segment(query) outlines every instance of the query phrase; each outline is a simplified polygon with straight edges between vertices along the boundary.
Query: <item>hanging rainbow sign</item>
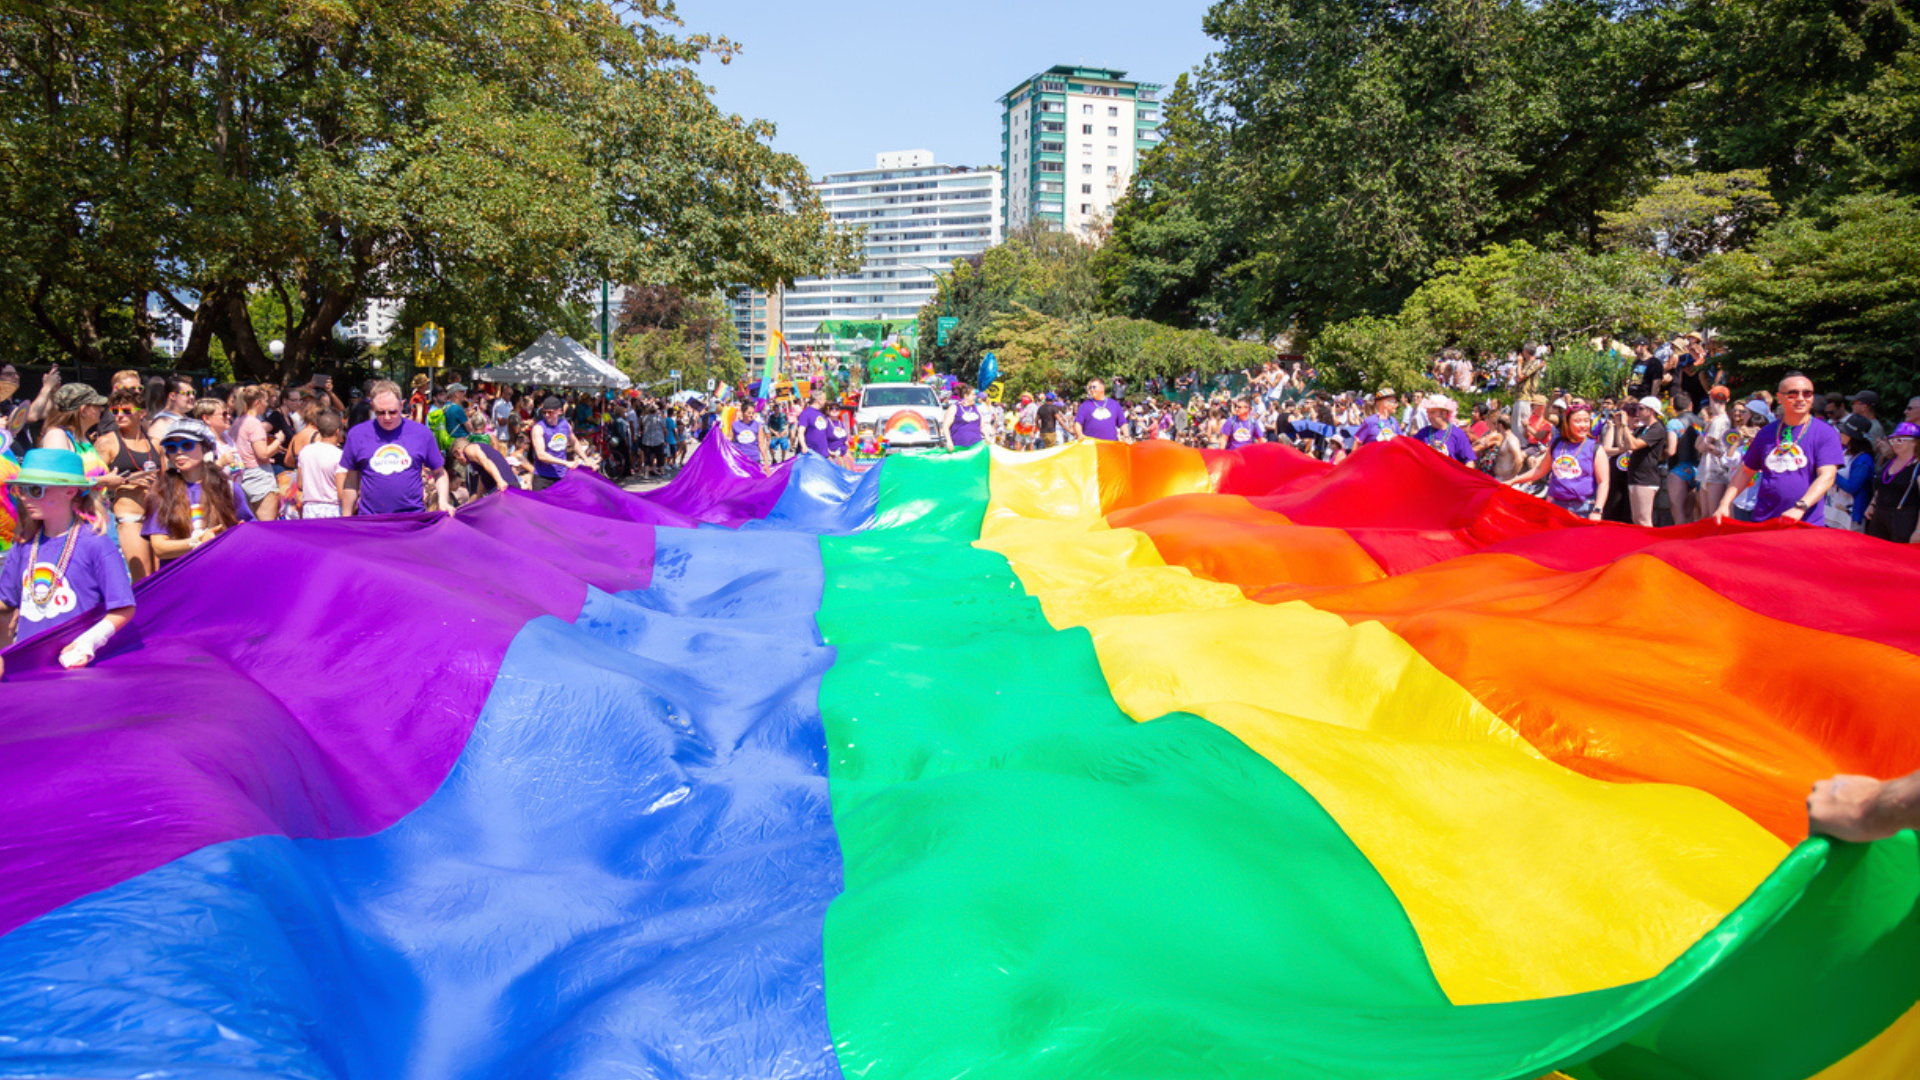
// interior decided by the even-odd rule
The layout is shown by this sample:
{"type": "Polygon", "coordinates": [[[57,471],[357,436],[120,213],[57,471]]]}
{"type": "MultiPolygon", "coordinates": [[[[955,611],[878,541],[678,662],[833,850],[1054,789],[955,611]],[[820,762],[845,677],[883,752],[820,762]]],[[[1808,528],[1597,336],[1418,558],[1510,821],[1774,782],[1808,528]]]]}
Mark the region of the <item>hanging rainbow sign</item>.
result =
{"type": "Polygon", "coordinates": [[[675,484],[639,498],[585,476],[440,515],[244,525],[140,585],[136,619],[85,672],[54,671],[55,639],[8,652],[0,785],[0,1075],[1068,1078],[1073,1077],[1857,1080],[1920,1075],[1920,854],[1911,833],[1866,846],[1805,839],[1801,802],[1812,780],[1840,771],[1889,775],[1920,767],[1920,730],[1903,718],[1920,685],[1920,555],[1836,530],[1711,524],[1659,531],[1585,523],[1398,440],[1328,467],[1274,446],[1220,452],[1084,443],[1041,453],[900,454],[859,475],[811,457],[760,475],[709,438],[675,484]],[[308,569],[272,594],[214,587],[289,565],[308,569]]]}

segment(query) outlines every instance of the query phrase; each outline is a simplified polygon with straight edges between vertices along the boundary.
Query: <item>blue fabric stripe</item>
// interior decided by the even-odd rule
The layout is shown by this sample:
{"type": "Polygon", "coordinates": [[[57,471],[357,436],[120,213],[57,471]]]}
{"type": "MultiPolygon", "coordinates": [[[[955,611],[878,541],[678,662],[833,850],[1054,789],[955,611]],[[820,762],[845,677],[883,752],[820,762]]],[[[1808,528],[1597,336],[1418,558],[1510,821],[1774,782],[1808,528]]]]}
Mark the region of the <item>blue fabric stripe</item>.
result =
{"type": "MultiPolygon", "coordinates": [[[[818,682],[833,658],[813,625],[823,581],[816,539],[800,532],[661,529],[652,587],[618,596],[594,591],[576,622],[538,618],[515,637],[468,745],[445,784],[415,812],[373,838],[315,841],[263,836],[217,845],[61,908],[0,939],[0,1075],[353,1078],[531,1077],[837,1077],[824,1008],[821,930],[826,906],[841,890],[840,850],[830,819],[818,682]]],[[[366,692],[415,673],[383,670],[369,650],[366,692]]]]}
{"type": "Polygon", "coordinates": [[[763,521],[744,523],[744,529],[764,528],[797,530],[821,533],[842,533],[860,530],[871,524],[877,508],[879,476],[886,463],[884,458],[857,474],[811,453],[793,459],[788,482],[780,498],[763,521]]]}

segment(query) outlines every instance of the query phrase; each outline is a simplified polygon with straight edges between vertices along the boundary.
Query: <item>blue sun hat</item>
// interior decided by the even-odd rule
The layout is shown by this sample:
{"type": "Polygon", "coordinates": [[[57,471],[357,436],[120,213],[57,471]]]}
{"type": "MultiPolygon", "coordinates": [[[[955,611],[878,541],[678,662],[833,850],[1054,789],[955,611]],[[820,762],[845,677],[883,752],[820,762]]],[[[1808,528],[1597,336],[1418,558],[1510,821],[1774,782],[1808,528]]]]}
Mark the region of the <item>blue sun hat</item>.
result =
{"type": "Polygon", "coordinates": [[[27,451],[21,462],[19,473],[7,480],[8,485],[33,485],[91,487],[98,481],[86,474],[84,462],[80,455],[72,450],[41,448],[27,451]]]}

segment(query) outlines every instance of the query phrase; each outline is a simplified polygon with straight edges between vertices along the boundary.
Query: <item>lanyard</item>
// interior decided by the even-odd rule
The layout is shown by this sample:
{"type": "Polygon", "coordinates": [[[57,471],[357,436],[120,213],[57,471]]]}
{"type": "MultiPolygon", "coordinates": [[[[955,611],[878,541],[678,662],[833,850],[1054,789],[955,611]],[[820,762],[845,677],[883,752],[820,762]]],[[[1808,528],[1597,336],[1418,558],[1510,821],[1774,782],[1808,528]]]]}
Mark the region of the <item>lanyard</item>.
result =
{"type": "Polygon", "coordinates": [[[1806,428],[1810,426],[1811,418],[1798,428],[1791,428],[1782,421],[1778,440],[1778,444],[1781,449],[1792,449],[1806,428]]]}
{"type": "MultiPolygon", "coordinates": [[[[55,576],[57,581],[64,581],[67,567],[74,549],[82,523],[77,519],[70,524],[56,567],[55,576]]],[[[36,535],[30,550],[26,573],[23,582],[24,590],[30,593],[32,573],[39,563],[38,556],[43,535],[36,535]]]]}

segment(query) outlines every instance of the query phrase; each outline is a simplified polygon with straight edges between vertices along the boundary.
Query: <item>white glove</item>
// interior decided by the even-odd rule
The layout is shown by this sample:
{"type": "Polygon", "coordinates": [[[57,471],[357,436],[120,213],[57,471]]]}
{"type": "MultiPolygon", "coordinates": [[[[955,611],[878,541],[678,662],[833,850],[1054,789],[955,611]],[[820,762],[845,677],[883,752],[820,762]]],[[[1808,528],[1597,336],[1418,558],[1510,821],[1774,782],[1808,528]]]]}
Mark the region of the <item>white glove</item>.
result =
{"type": "Polygon", "coordinates": [[[115,632],[115,626],[105,617],[61,650],[58,658],[63,667],[70,669],[86,666],[93,660],[99,649],[103,647],[115,632]]]}

